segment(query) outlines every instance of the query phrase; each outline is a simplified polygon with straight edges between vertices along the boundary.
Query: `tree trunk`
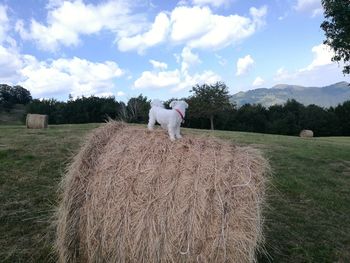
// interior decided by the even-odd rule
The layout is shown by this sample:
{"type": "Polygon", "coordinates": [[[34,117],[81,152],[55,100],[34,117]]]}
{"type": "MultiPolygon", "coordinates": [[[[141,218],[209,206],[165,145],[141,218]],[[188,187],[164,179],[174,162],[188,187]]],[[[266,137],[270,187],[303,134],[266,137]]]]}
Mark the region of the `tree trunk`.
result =
{"type": "Polygon", "coordinates": [[[214,121],[214,117],[212,114],[210,117],[211,130],[214,130],[214,124],[213,119],[214,121]]]}

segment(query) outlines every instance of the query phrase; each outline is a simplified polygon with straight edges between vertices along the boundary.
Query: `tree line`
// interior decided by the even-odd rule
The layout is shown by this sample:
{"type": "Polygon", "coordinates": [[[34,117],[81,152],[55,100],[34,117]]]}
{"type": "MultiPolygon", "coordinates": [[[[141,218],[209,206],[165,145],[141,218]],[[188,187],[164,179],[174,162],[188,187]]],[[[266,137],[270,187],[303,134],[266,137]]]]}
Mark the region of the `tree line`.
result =
{"type": "MultiPolygon", "coordinates": [[[[350,136],[350,100],[335,107],[323,108],[316,105],[310,105],[306,106],[294,100],[289,100],[283,105],[275,105],[267,108],[259,104],[247,104],[238,108],[231,102],[228,88],[222,81],[211,85],[204,84],[194,86],[191,91],[191,96],[182,99],[186,100],[189,106],[185,119],[184,127],[193,128],[226,130],[289,135],[298,135],[302,129],[310,129],[314,131],[315,136],[350,136]]],[[[145,96],[141,95],[129,99],[126,103],[118,101],[113,97],[102,98],[93,96],[87,97],[71,98],[65,102],[52,99],[46,99],[40,100],[31,98],[30,92],[19,86],[12,87],[0,85],[0,111],[8,108],[8,105],[15,103],[26,104],[26,113],[49,114],[49,124],[97,123],[105,121],[109,118],[132,123],[147,123],[151,100],[145,96]]],[[[170,103],[174,98],[164,102],[167,109],[170,103]]]]}

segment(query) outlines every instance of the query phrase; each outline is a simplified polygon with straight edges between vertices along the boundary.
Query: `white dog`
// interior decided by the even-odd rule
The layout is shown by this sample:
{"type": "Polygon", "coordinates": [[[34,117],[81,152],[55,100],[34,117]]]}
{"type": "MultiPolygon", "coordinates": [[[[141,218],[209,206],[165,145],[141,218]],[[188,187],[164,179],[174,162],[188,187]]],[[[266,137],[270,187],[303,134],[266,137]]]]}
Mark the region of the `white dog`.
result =
{"type": "Polygon", "coordinates": [[[169,135],[171,140],[174,142],[175,138],[179,139],[181,138],[180,131],[180,126],[184,119],[185,115],[185,111],[188,107],[188,104],[184,101],[172,101],[169,106],[172,108],[171,110],[165,109],[163,104],[158,100],[153,100],[151,103],[151,108],[149,112],[149,116],[148,129],[153,130],[155,123],[158,122],[164,129],[168,130],[169,135]]]}

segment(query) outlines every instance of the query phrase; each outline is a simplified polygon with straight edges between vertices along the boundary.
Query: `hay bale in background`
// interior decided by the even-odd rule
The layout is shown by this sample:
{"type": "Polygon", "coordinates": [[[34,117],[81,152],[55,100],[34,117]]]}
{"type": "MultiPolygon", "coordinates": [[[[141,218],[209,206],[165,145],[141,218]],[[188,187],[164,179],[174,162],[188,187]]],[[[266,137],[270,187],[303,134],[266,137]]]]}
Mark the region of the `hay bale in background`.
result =
{"type": "Polygon", "coordinates": [[[310,138],[314,136],[313,133],[313,131],[311,130],[302,130],[299,135],[301,137],[303,137],[310,138]]]}
{"type": "Polygon", "coordinates": [[[47,128],[48,126],[48,115],[32,114],[27,114],[26,121],[26,127],[32,129],[38,129],[47,128]]]}
{"type": "Polygon", "coordinates": [[[111,122],[93,132],[70,166],[62,182],[62,198],[57,214],[57,235],[56,246],[61,262],[254,262],[256,249],[262,240],[262,220],[261,212],[264,201],[265,183],[265,175],[268,170],[268,164],[258,151],[248,147],[237,147],[226,142],[211,138],[197,137],[188,135],[176,142],[171,142],[164,131],[150,132],[143,128],[130,126],[121,123],[111,122]]]}

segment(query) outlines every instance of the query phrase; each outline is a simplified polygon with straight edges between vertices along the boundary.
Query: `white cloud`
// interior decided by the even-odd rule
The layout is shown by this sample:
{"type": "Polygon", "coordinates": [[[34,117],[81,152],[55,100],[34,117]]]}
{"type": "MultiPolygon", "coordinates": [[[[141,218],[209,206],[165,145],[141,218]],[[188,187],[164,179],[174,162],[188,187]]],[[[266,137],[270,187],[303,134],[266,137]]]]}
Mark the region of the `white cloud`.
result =
{"type": "Polygon", "coordinates": [[[323,8],[321,4],[321,0],[298,0],[294,8],[296,11],[301,12],[309,13],[313,16],[312,17],[322,14],[323,10],[323,8]]]}
{"type": "Polygon", "coordinates": [[[111,0],[97,4],[88,4],[81,0],[64,1],[60,0],[50,0],[46,6],[48,11],[47,18],[45,23],[32,19],[26,28],[26,22],[19,20],[16,24],[16,30],[23,39],[34,40],[43,50],[56,51],[61,46],[77,46],[81,41],[81,35],[97,34],[103,30],[107,30],[115,34],[119,50],[124,51],[136,50],[141,54],[148,48],[159,44],[167,40],[174,43],[181,44],[186,43],[189,47],[208,48],[221,48],[239,41],[253,34],[263,24],[267,11],[266,5],[259,9],[252,7],[249,12],[251,17],[235,15],[223,16],[213,14],[211,8],[202,4],[209,4],[216,7],[227,4],[229,0],[210,1],[206,0],[194,0],[200,6],[178,6],[170,12],[160,12],[155,18],[153,23],[146,23],[144,14],[132,14],[135,3],[124,0],[111,0]]]}
{"type": "Polygon", "coordinates": [[[60,45],[69,46],[75,46],[79,44],[80,40],[80,35],[89,35],[97,33],[103,30],[109,30],[119,35],[135,34],[142,28],[143,24],[137,22],[134,16],[130,15],[131,11],[130,4],[123,0],[112,1],[112,0],[96,5],[90,4],[86,4],[81,0],[73,1],[50,1],[48,5],[47,25],[41,23],[32,18],[29,30],[24,27],[24,22],[20,20],[16,24],[16,29],[20,34],[23,39],[33,40],[43,49],[53,51],[58,49],[60,45]],[[127,30],[125,29],[125,25],[128,25],[127,30]]]}
{"type": "Polygon", "coordinates": [[[8,7],[0,3],[0,83],[5,83],[13,85],[21,78],[20,70],[22,66],[22,62],[21,57],[18,51],[16,41],[8,35],[10,28],[10,21],[7,13],[8,7]]]}
{"type": "Polygon", "coordinates": [[[254,64],[254,61],[250,55],[246,55],[245,57],[241,58],[238,59],[237,63],[237,67],[236,76],[240,76],[245,74],[251,69],[254,64]]]}
{"type": "Polygon", "coordinates": [[[0,45],[0,83],[6,83],[14,85],[21,78],[21,74],[20,71],[23,65],[21,57],[17,50],[13,48],[5,48],[4,46],[0,45]]]}
{"type": "Polygon", "coordinates": [[[252,84],[254,87],[262,86],[265,82],[264,79],[262,79],[259,75],[254,81],[252,84]]]}
{"type": "Polygon", "coordinates": [[[122,91],[118,91],[116,95],[118,96],[116,97],[122,97],[126,96],[126,93],[122,91]]]}
{"type": "Polygon", "coordinates": [[[311,70],[299,70],[291,72],[284,70],[281,75],[277,73],[274,79],[274,82],[279,83],[284,83],[297,85],[308,86],[314,86],[320,87],[336,83],[342,81],[348,81],[349,83],[349,78],[342,75],[342,68],[337,65],[336,63],[332,63],[315,68],[311,70]]]}
{"type": "Polygon", "coordinates": [[[323,86],[337,82],[342,81],[349,81],[349,77],[342,74],[342,64],[338,64],[331,61],[333,55],[333,51],[328,47],[322,44],[315,46],[310,50],[314,53],[314,57],[310,64],[305,67],[295,71],[290,72],[283,68],[278,69],[274,78],[274,81],[278,83],[284,83],[307,86],[323,86]]]}
{"type": "Polygon", "coordinates": [[[225,16],[215,15],[211,14],[208,18],[210,22],[210,29],[201,36],[192,40],[188,41],[188,46],[195,48],[201,48],[205,49],[208,48],[219,49],[238,42],[254,34],[258,28],[260,28],[264,23],[264,18],[267,13],[267,7],[265,6],[259,9],[254,8],[254,7],[250,9],[250,13],[252,18],[236,15],[225,16]]]}
{"type": "Polygon", "coordinates": [[[185,46],[182,50],[181,54],[174,54],[177,63],[181,65],[181,70],[177,69],[170,71],[152,71],[144,71],[138,79],[134,83],[134,89],[142,89],[169,88],[171,92],[177,92],[182,91],[188,89],[197,84],[201,84],[206,83],[210,84],[221,80],[221,77],[212,71],[210,70],[206,70],[200,73],[196,73],[192,75],[189,72],[192,65],[199,63],[202,63],[198,55],[192,52],[190,48],[185,46]]]}
{"type": "Polygon", "coordinates": [[[314,53],[314,58],[310,65],[309,65],[304,69],[309,70],[311,70],[319,66],[328,65],[326,64],[330,64],[333,62],[331,60],[334,55],[334,51],[328,46],[324,44],[319,44],[321,45],[314,46],[312,49],[313,55],[314,53]]]}
{"type": "Polygon", "coordinates": [[[118,47],[120,51],[127,51],[135,49],[140,53],[143,53],[145,49],[158,44],[162,42],[166,39],[168,33],[169,27],[169,19],[165,13],[159,13],[155,19],[154,23],[152,24],[150,30],[142,34],[138,34],[134,36],[121,38],[118,42],[118,47]]]}
{"type": "Polygon", "coordinates": [[[201,5],[199,6],[206,5],[210,5],[214,7],[227,6],[229,5],[232,0],[192,0],[192,3],[195,5],[201,5]]]}
{"type": "Polygon", "coordinates": [[[176,92],[188,89],[197,84],[201,84],[206,83],[210,84],[221,80],[221,77],[213,72],[214,71],[207,70],[201,73],[196,73],[192,75],[189,72],[190,65],[192,65],[196,63],[200,63],[200,60],[197,54],[192,53],[188,47],[185,47],[182,51],[181,55],[177,55],[175,56],[177,63],[181,64],[181,70],[177,69],[170,71],[144,71],[138,79],[134,83],[134,89],[146,89],[169,88],[172,92],[176,92]]]}
{"type": "Polygon", "coordinates": [[[189,69],[190,65],[196,64],[197,63],[201,63],[200,59],[199,58],[198,54],[196,54],[192,53],[191,49],[187,47],[184,47],[181,54],[182,61],[181,66],[181,71],[183,72],[187,72],[189,69]]]}
{"type": "Polygon", "coordinates": [[[141,77],[137,79],[134,83],[134,89],[149,89],[166,88],[170,88],[172,92],[176,92],[184,90],[189,89],[195,85],[204,83],[211,84],[221,80],[221,77],[212,71],[208,70],[201,73],[197,73],[192,75],[186,72],[182,73],[177,69],[173,71],[154,72],[146,71],[142,73],[141,77]]]}
{"type": "Polygon", "coordinates": [[[182,6],[180,7],[176,7],[171,13],[171,26],[172,24],[171,33],[171,40],[175,42],[183,42],[190,39],[201,36],[207,32],[211,29],[211,16],[213,15],[209,7],[192,7],[182,6]]]}
{"type": "Polygon", "coordinates": [[[166,63],[154,60],[150,59],[152,60],[149,60],[149,61],[155,69],[166,70],[168,66],[166,63]]]}
{"type": "Polygon", "coordinates": [[[141,77],[137,79],[134,83],[134,88],[137,89],[143,89],[150,88],[148,89],[161,88],[170,87],[176,85],[180,82],[180,73],[177,69],[172,71],[164,71],[158,72],[144,71],[141,75],[141,77]]]}
{"type": "Polygon", "coordinates": [[[113,80],[121,76],[123,72],[115,62],[110,61],[106,61],[103,63],[96,63],[75,57],[71,59],[59,59],[51,61],[38,61],[35,57],[28,55],[23,55],[23,61],[24,65],[21,70],[22,80],[19,84],[28,89],[29,89],[34,97],[46,97],[64,93],[70,93],[75,97],[83,95],[97,95],[110,94],[113,87],[113,80]]]}
{"type": "Polygon", "coordinates": [[[214,49],[219,49],[238,42],[254,34],[259,28],[265,24],[265,17],[267,13],[267,7],[264,6],[258,9],[253,7],[249,9],[250,17],[235,15],[224,16],[213,14],[210,8],[206,6],[204,7],[195,6],[191,7],[185,6],[178,6],[171,12],[169,18],[166,13],[159,13],[154,22],[149,30],[141,34],[137,34],[130,37],[122,37],[118,42],[118,47],[120,51],[137,50],[140,54],[146,49],[165,41],[175,44],[184,44],[191,48],[214,49]]]}
{"type": "Polygon", "coordinates": [[[191,75],[186,72],[182,75],[182,78],[180,83],[176,86],[171,89],[172,92],[177,92],[187,90],[199,83],[199,85],[206,83],[207,84],[212,84],[216,82],[221,81],[221,77],[212,71],[211,70],[207,70],[201,73],[197,73],[193,75],[191,75]]]}

